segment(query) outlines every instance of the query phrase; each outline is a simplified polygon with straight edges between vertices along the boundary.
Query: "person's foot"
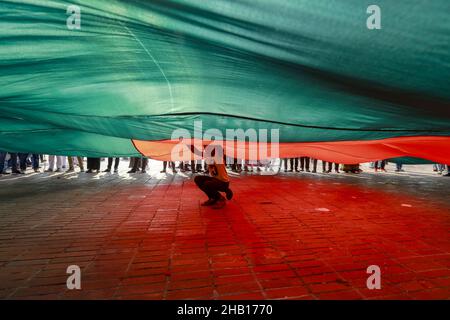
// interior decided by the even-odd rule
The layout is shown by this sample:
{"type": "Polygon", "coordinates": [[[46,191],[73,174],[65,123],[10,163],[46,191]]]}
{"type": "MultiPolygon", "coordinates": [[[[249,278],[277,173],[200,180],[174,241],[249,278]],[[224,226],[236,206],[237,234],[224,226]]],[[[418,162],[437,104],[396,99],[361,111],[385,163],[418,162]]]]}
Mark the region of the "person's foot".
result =
{"type": "Polygon", "coordinates": [[[160,173],[166,173],[166,170],[161,170],[160,173]]]}
{"type": "Polygon", "coordinates": [[[0,175],[9,175],[10,173],[5,171],[3,172],[1,172],[0,175]]]}
{"type": "Polygon", "coordinates": [[[93,172],[92,169],[89,169],[85,172],[88,173],[92,173],[93,172]]]}
{"type": "Polygon", "coordinates": [[[226,201],[224,197],[222,195],[215,203],[212,207],[214,209],[219,209],[223,208],[226,204],[226,201]]]}
{"type": "Polygon", "coordinates": [[[114,169],[114,173],[118,173],[118,169],[114,169]]]}
{"type": "Polygon", "coordinates": [[[287,171],[289,172],[293,172],[293,170],[291,169],[289,170],[287,171]]]}
{"type": "Polygon", "coordinates": [[[226,197],[227,200],[231,200],[233,196],[233,191],[229,188],[225,191],[226,197]]]}
{"type": "Polygon", "coordinates": [[[335,170],[335,173],[340,173],[340,171],[339,170],[335,170]]]}
{"type": "Polygon", "coordinates": [[[65,172],[74,172],[74,168],[70,168],[65,172]]]}
{"type": "Polygon", "coordinates": [[[37,168],[33,169],[35,173],[39,173],[41,171],[37,168]]]}
{"type": "MultiPolygon", "coordinates": [[[[176,174],[177,172],[174,168],[172,171],[173,174],[176,174]]],[[[200,172],[201,172],[201,171],[200,170],[200,172]]]]}
{"type": "Polygon", "coordinates": [[[23,174],[25,173],[19,170],[15,170],[11,172],[14,174],[23,174]]]}
{"type": "Polygon", "coordinates": [[[142,170],[141,172],[142,174],[146,173],[146,170],[142,170]]]}
{"type": "Polygon", "coordinates": [[[316,170],[312,170],[312,173],[317,173],[317,171],[316,170]]]}
{"type": "Polygon", "coordinates": [[[306,172],[310,172],[310,170],[308,169],[306,169],[306,172]]]}
{"type": "Polygon", "coordinates": [[[61,172],[61,170],[62,169],[58,168],[54,171],[57,172],[61,172]]]}
{"type": "Polygon", "coordinates": [[[130,170],[126,173],[136,173],[136,170],[132,169],[133,170],[130,170]]]}
{"type": "Polygon", "coordinates": [[[442,176],[449,177],[450,176],[450,172],[448,173],[442,175],[442,176]]]}
{"type": "Polygon", "coordinates": [[[110,171],[112,170],[108,168],[106,169],[102,172],[108,173],[112,172],[110,171]]]}
{"type": "Polygon", "coordinates": [[[201,206],[210,206],[214,205],[217,201],[218,200],[212,199],[208,199],[208,200],[202,203],[201,206]]]}
{"type": "Polygon", "coordinates": [[[80,168],[80,172],[85,172],[84,168],[82,168],[81,170],[80,168]]]}
{"type": "Polygon", "coordinates": [[[45,172],[53,172],[53,169],[52,169],[48,168],[50,169],[45,170],[45,172]]]}

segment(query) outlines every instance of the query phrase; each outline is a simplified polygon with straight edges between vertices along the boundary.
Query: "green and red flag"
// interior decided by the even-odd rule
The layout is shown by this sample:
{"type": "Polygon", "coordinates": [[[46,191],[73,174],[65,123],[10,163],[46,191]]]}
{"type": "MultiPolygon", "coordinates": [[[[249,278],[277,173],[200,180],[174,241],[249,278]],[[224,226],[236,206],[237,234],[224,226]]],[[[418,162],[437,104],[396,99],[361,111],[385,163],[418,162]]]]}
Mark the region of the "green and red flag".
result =
{"type": "MultiPolygon", "coordinates": [[[[0,0],[0,150],[23,152],[101,157],[143,155],[167,161],[177,140],[172,140],[174,131],[181,128],[193,134],[194,122],[201,121],[203,129],[279,130],[279,157],[306,156],[341,163],[355,163],[407,156],[443,163],[450,163],[450,2],[446,0],[376,0],[381,13],[381,28],[371,29],[367,27],[368,8],[374,1],[356,0],[289,0],[178,0],[174,1],[86,0],[63,1],[53,0],[0,0]],[[69,25],[78,18],[79,26],[69,25]]],[[[255,141],[247,141],[244,148],[250,148],[255,141]]]]}

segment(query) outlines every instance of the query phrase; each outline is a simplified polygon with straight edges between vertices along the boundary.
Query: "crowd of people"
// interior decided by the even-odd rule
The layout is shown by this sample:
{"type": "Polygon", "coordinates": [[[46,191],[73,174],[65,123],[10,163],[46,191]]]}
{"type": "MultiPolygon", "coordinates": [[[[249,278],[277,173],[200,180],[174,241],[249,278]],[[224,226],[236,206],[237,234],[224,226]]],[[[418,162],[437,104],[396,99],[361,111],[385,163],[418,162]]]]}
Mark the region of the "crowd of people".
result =
{"type": "MultiPolygon", "coordinates": [[[[82,172],[90,173],[109,172],[118,173],[120,161],[129,161],[129,169],[126,173],[146,173],[148,165],[148,159],[144,157],[119,158],[119,157],[105,159],[106,164],[106,168],[101,171],[101,158],[92,158],[88,157],[85,164],[83,157],[78,157],[34,154],[20,153],[9,153],[0,151],[0,175],[15,174],[24,174],[29,167],[35,172],[74,172],[76,167],[82,172]],[[41,163],[46,163],[44,171],[41,163]]],[[[273,170],[274,164],[276,162],[280,170],[286,172],[305,172],[316,173],[321,169],[321,173],[339,173],[343,171],[347,173],[358,173],[362,172],[359,164],[351,165],[334,163],[325,161],[321,161],[321,165],[319,168],[319,160],[307,157],[302,157],[298,158],[289,158],[273,160],[259,161],[252,161],[226,158],[226,167],[233,172],[237,173],[246,172],[257,172],[273,170]]],[[[196,160],[194,161],[163,161],[161,173],[166,173],[169,169],[172,173],[183,172],[202,173],[209,172],[205,160],[196,160]]],[[[381,160],[370,163],[370,168],[377,172],[386,172],[387,160],[381,160]]],[[[444,176],[450,176],[449,165],[439,164],[433,164],[433,171],[444,176]]],[[[404,172],[403,165],[397,161],[395,172],[404,172]]]]}

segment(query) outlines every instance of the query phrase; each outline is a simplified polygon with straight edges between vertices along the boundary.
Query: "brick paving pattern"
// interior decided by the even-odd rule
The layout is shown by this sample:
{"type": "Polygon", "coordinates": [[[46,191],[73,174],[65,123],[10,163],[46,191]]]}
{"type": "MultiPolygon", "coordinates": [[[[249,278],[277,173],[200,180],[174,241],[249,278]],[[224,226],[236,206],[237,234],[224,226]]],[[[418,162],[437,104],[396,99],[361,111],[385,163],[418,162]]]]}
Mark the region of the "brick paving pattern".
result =
{"type": "Polygon", "coordinates": [[[159,174],[160,164],[151,163],[154,168],[149,174],[128,175],[124,164],[119,174],[33,174],[0,178],[0,298],[5,299],[450,299],[450,202],[448,198],[450,179],[421,173],[400,175],[364,173],[360,175],[282,174],[275,176],[245,175],[231,177],[235,196],[224,209],[216,210],[199,206],[205,197],[195,186],[189,175],[159,174]],[[378,265],[381,269],[382,290],[369,290],[366,286],[368,265],[378,265]],[[68,290],[66,269],[70,264],[81,267],[81,290],[68,290]]]}

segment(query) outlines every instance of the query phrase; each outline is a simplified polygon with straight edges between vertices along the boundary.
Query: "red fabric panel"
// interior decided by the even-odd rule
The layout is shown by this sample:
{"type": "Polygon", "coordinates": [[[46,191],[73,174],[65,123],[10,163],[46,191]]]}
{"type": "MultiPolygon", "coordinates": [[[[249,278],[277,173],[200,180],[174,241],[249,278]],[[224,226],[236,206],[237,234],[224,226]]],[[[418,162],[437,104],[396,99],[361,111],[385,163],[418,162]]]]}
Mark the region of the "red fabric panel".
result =
{"type": "MultiPolygon", "coordinates": [[[[270,144],[266,144],[268,149],[268,156],[262,153],[258,153],[258,147],[265,147],[260,143],[242,143],[233,146],[233,141],[225,142],[225,155],[233,156],[233,148],[236,155],[240,151],[245,151],[245,154],[240,152],[238,158],[249,159],[261,159],[273,157],[288,158],[305,156],[313,158],[337,163],[354,164],[384,159],[407,156],[421,158],[433,161],[437,163],[450,164],[450,137],[436,136],[419,136],[415,137],[398,137],[379,140],[357,141],[319,142],[303,142],[279,143],[279,154],[270,154],[270,144]],[[252,155],[252,151],[257,151],[253,154],[252,155]]],[[[148,141],[132,140],[137,150],[147,157],[159,160],[171,160],[171,153],[174,147],[181,142],[168,140],[158,141],[148,141]]],[[[181,154],[183,160],[189,160],[194,157],[189,150],[189,144],[199,145],[211,143],[207,141],[192,140],[182,141],[186,145],[184,154],[181,154]]]]}

